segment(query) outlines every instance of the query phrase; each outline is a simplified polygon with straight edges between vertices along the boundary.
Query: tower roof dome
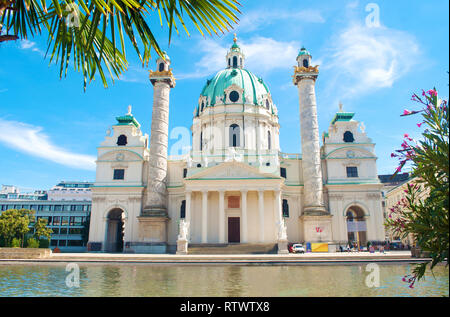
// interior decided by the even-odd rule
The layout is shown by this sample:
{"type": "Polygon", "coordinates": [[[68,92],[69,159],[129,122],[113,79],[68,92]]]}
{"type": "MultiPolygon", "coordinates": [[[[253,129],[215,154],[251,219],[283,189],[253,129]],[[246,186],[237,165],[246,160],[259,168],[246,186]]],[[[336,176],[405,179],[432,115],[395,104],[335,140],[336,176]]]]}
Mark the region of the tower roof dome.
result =
{"type": "Polygon", "coordinates": [[[215,76],[208,80],[206,84],[202,90],[201,95],[207,97],[208,102],[206,106],[214,106],[216,103],[216,97],[225,99],[225,90],[230,86],[235,85],[243,90],[242,102],[257,105],[262,99],[262,97],[270,93],[268,88],[262,78],[258,77],[248,70],[241,68],[228,68],[218,72],[215,76]]]}
{"type": "Polygon", "coordinates": [[[311,56],[312,55],[308,52],[310,51],[307,51],[305,47],[302,47],[298,55],[298,56],[307,55],[311,56]]]}

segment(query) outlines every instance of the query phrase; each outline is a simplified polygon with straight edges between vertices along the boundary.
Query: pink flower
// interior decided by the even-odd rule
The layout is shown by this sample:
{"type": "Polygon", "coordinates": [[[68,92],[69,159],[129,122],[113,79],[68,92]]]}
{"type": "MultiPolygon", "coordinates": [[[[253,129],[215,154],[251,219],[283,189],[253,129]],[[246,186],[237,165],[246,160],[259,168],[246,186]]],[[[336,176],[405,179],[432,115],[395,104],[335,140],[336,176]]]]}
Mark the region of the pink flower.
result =
{"type": "Polygon", "coordinates": [[[403,113],[403,115],[408,115],[412,114],[412,112],[406,109],[405,109],[403,113]]]}
{"type": "Polygon", "coordinates": [[[422,121],[422,123],[418,123],[417,126],[420,128],[423,123],[422,121]]]}
{"type": "Polygon", "coordinates": [[[409,288],[413,289],[411,288],[414,288],[414,286],[415,285],[411,284],[410,283],[409,288]]]}
{"type": "Polygon", "coordinates": [[[427,93],[431,96],[436,97],[437,96],[437,92],[433,89],[431,91],[430,89],[427,93]]]}
{"type": "Polygon", "coordinates": [[[397,157],[397,155],[393,153],[391,153],[391,158],[396,157],[397,157]]]}

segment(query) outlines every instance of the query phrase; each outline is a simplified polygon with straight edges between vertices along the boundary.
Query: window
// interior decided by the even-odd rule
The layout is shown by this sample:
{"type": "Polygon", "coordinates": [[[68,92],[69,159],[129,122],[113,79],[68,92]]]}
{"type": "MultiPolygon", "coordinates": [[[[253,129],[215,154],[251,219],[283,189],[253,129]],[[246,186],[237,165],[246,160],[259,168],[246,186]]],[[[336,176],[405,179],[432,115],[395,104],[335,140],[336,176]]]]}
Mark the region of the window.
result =
{"type": "Polygon", "coordinates": [[[343,138],[344,142],[349,143],[354,142],[354,140],[353,133],[349,131],[346,131],[343,136],[343,138]]]}
{"type": "Polygon", "coordinates": [[[67,228],[61,228],[60,231],[61,236],[62,235],[66,235],[68,230],[67,228]]]}
{"type": "Polygon", "coordinates": [[[269,110],[270,110],[270,105],[269,100],[266,100],[266,109],[269,110]]]}
{"type": "Polygon", "coordinates": [[[180,211],[180,218],[183,219],[184,219],[186,215],[185,214],[186,202],[184,199],[181,204],[180,211]]]}
{"type": "Polygon", "coordinates": [[[186,178],[187,174],[187,170],[185,167],[183,170],[183,178],[186,178]]]}
{"type": "Polygon", "coordinates": [[[81,234],[81,230],[83,229],[79,228],[69,228],[69,234],[81,234]]]}
{"type": "Polygon", "coordinates": [[[287,178],[286,173],[286,168],[281,167],[280,170],[280,176],[284,178],[287,178]]]}
{"type": "Polygon", "coordinates": [[[55,226],[59,226],[60,224],[60,217],[58,216],[54,216],[53,219],[53,225],[55,226]]]}
{"type": "Polygon", "coordinates": [[[268,149],[271,150],[271,134],[269,130],[268,133],[268,149]]]}
{"type": "Polygon", "coordinates": [[[239,93],[236,91],[232,91],[231,93],[230,91],[229,98],[231,102],[237,102],[239,99],[239,93]]]}
{"type": "Polygon", "coordinates": [[[62,205],[55,205],[54,207],[54,211],[62,211],[62,205]]]}
{"type": "Polygon", "coordinates": [[[231,66],[231,59],[229,57],[228,62],[228,66],[231,66]]]}
{"type": "Polygon", "coordinates": [[[239,147],[240,145],[240,127],[236,124],[232,124],[229,129],[229,146],[232,147],[239,147]]]}
{"type": "Polygon", "coordinates": [[[80,240],[69,240],[67,241],[68,245],[69,246],[82,246],[82,241],[80,240]]]}
{"type": "Polygon", "coordinates": [[[67,240],[58,240],[59,242],[59,246],[64,246],[65,247],[67,243],[67,240]]]}
{"type": "Polygon", "coordinates": [[[282,211],[283,217],[288,218],[289,216],[289,207],[287,199],[283,199],[282,204],[282,211]]]}
{"type": "Polygon", "coordinates": [[[159,66],[159,70],[160,72],[164,70],[164,63],[160,63],[159,66]]]}
{"type": "Polygon", "coordinates": [[[238,64],[237,66],[238,63],[238,60],[236,56],[234,56],[233,59],[233,68],[237,68],[238,64]]]}
{"type": "Polygon", "coordinates": [[[116,180],[123,180],[124,178],[124,171],[126,170],[122,169],[116,169],[115,168],[114,173],[113,179],[116,180]]]}
{"type": "Polygon", "coordinates": [[[67,226],[69,221],[69,217],[65,216],[61,217],[61,225],[63,226],[67,226]]]}
{"type": "Polygon", "coordinates": [[[358,177],[358,174],[357,167],[346,167],[347,175],[347,177],[358,177]]]}
{"type": "Polygon", "coordinates": [[[200,151],[204,150],[203,149],[203,142],[202,131],[200,134],[200,151]]]}
{"type": "Polygon", "coordinates": [[[306,68],[308,68],[309,64],[308,59],[304,59],[303,62],[303,66],[306,68]]]}
{"type": "Polygon", "coordinates": [[[120,146],[125,146],[127,143],[127,137],[124,135],[120,135],[118,138],[117,145],[120,146]]]}

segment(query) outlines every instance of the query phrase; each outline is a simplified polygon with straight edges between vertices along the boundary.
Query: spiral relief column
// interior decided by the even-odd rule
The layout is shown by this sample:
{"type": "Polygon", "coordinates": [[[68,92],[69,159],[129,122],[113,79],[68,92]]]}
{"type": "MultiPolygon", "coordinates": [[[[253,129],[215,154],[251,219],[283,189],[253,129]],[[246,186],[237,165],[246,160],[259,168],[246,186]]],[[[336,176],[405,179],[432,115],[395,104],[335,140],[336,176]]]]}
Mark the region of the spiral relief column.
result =
{"type": "Polygon", "coordinates": [[[321,164],[320,144],[315,89],[315,83],[318,76],[318,66],[311,66],[311,56],[307,50],[302,48],[297,58],[298,66],[296,66],[293,78],[295,84],[298,88],[299,98],[301,134],[302,154],[303,190],[303,210],[302,215],[304,231],[304,240],[312,242],[331,241],[332,236],[331,227],[331,216],[324,206],[323,193],[323,182],[321,164]]]}
{"type": "Polygon", "coordinates": [[[140,224],[140,237],[143,244],[143,251],[155,253],[166,252],[167,234],[167,223],[168,219],[167,208],[167,187],[166,189],[168,147],[169,99],[170,89],[175,86],[175,79],[170,68],[170,59],[166,54],[164,59],[159,57],[156,62],[157,67],[157,71],[150,71],[150,80],[154,87],[153,94],[153,106],[151,130],[150,143],[150,153],[148,165],[148,174],[146,190],[144,196],[143,210],[139,218],[140,224]]]}

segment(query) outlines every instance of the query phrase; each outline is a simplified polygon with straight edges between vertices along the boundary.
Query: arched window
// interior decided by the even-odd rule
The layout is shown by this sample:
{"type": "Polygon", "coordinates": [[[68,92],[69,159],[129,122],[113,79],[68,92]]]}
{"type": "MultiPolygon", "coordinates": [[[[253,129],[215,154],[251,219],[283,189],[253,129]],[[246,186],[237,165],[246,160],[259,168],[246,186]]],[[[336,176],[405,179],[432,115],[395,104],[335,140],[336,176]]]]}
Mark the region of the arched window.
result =
{"type": "Polygon", "coordinates": [[[118,137],[117,144],[119,146],[125,146],[127,143],[127,137],[125,135],[121,135],[118,137]]]}
{"type": "Polygon", "coordinates": [[[229,57],[228,62],[228,66],[231,66],[231,59],[229,57]]]}
{"type": "Polygon", "coordinates": [[[354,141],[353,133],[349,131],[346,131],[343,136],[343,141],[347,143],[355,142],[354,141]]]}
{"type": "Polygon", "coordinates": [[[242,58],[240,58],[240,67],[244,66],[242,64],[242,58]]]}
{"type": "Polygon", "coordinates": [[[164,70],[164,63],[160,63],[159,66],[159,70],[160,72],[164,70]]]}
{"type": "Polygon", "coordinates": [[[230,147],[239,147],[240,145],[240,127],[236,124],[232,124],[229,128],[229,136],[230,140],[229,141],[230,147]]]}
{"type": "Polygon", "coordinates": [[[201,111],[205,110],[204,109],[204,102],[202,102],[201,107],[201,111]]]}
{"type": "Polygon", "coordinates": [[[309,66],[308,59],[304,59],[303,61],[303,65],[305,68],[309,68],[307,67],[309,66]]]}
{"type": "Polygon", "coordinates": [[[266,100],[266,109],[269,110],[270,110],[270,105],[269,100],[266,100]]]}
{"type": "Polygon", "coordinates": [[[271,150],[271,134],[269,130],[268,133],[268,149],[271,150]]]}
{"type": "Polygon", "coordinates": [[[238,60],[236,56],[234,56],[233,59],[233,68],[237,68],[238,66],[238,60]]]}

